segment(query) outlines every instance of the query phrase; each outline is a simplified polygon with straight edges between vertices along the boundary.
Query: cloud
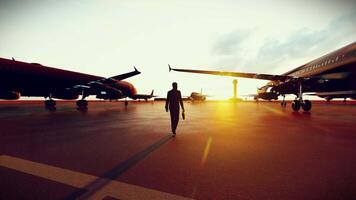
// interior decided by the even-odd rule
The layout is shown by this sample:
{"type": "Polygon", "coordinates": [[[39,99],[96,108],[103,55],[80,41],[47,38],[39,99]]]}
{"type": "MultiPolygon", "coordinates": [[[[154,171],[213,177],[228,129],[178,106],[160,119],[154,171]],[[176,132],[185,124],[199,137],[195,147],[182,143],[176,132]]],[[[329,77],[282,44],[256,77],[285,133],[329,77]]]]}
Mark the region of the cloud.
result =
{"type": "Polygon", "coordinates": [[[303,64],[317,57],[330,52],[340,47],[353,42],[356,41],[356,27],[355,23],[356,16],[356,12],[352,12],[352,13],[334,18],[330,23],[320,30],[313,30],[306,28],[302,28],[292,33],[284,39],[277,37],[268,37],[261,41],[258,48],[254,50],[257,53],[254,55],[246,56],[241,52],[244,52],[243,47],[248,48],[249,44],[247,43],[253,43],[256,38],[261,36],[255,35],[250,31],[236,31],[226,35],[219,39],[216,44],[212,45],[213,52],[217,58],[216,65],[235,65],[229,69],[238,69],[243,71],[271,73],[283,68],[287,72],[286,65],[293,68],[298,66],[289,66],[303,64]]]}
{"type": "Polygon", "coordinates": [[[224,65],[222,70],[235,70],[236,66],[239,65],[248,58],[249,53],[248,49],[254,34],[256,30],[254,29],[250,29],[242,30],[238,29],[223,35],[218,38],[213,44],[211,52],[212,56],[217,58],[216,62],[213,69],[216,70],[221,69],[221,65],[224,65]]]}
{"type": "Polygon", "coordinates": [[[248,29],[250,30],[236,30],[232,32],[226,34],[218,39],[213,45],[213,47],[212,52],[218,55],[225,56],[234,55],[238,50],[242,49],[244,42],[245,39],[249,38],[250,34],[253,33],[252,29],[248,29]]]}

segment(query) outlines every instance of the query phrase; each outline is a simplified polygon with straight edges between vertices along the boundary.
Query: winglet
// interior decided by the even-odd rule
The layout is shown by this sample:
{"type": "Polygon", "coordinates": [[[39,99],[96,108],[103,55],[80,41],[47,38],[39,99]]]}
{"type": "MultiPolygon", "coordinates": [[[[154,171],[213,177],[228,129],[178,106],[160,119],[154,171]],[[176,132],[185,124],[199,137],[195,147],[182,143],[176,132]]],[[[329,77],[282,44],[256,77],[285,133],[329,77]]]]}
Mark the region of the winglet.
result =
{"type": "Polygon", "coordinates": [[[139,72],[135,66],[134,67],[135,72],[139,72]]]}
{"type": "Polygon", "coordinates": [[[169,68],[169,73],[172,69],[171,66],[169,65],[171,64],[168,64],[169,68]]]}

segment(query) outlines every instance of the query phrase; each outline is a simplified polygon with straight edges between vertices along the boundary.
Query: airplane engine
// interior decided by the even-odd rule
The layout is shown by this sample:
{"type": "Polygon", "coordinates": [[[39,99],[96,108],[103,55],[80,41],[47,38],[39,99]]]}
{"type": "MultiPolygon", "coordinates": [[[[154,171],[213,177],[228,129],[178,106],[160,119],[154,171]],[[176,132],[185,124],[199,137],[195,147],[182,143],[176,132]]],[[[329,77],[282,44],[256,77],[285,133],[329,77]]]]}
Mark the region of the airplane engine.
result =
{"type": "Polygon", "coordinates": [[[264,93],[260,93],[258,94],[258,98],[260,98],[266,100],[277,100],[278,98],[278,94],[273,92],[268,92],[264,93]]]}
{"type": "Polygon", "coordinates": [[[105,91],[100,91],[100,93],[96,95],[96,98],[101,99],[108,99],[112,100],[119,99],[124,97],[123,93],[119,90],[113,88],[105,91]]]}
{"type": "Polygon", "coordinates": [[[11,100],[16,100],[20,98],[21,94],[18,92],[12,91],[8,91],[10,92],[0,92],[0,99],[11,100]]]}

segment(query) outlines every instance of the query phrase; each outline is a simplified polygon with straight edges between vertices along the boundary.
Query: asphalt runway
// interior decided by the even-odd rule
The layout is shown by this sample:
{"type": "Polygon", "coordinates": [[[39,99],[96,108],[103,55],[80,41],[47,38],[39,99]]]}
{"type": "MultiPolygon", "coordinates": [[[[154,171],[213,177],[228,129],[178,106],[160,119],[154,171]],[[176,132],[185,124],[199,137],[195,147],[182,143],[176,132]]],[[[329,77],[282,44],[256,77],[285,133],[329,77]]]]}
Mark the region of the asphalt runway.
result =
{"type": "Polygon", "coordinates": [[[90,102],[87,113],[75,110],[75,102],[57,102],[57,111],[44,110],[43,102],[5,102],[0,102],[0,199],[190,199],[237,199],[241,200],[268,199],[311,199],[315,200],[356,199],[356,104],[351,102],[345,103],[314,103],[311,112],[292,112],[289,104],[286,109],[281,108],[279,103],[261,102],[243,102],[237,103],[225,102],[185,103],[187,120],[180,120],[176,138],[170,134],[169,114],[164,111],[164,102],[130,103],[126,109],[122,102],[90,102]]]}

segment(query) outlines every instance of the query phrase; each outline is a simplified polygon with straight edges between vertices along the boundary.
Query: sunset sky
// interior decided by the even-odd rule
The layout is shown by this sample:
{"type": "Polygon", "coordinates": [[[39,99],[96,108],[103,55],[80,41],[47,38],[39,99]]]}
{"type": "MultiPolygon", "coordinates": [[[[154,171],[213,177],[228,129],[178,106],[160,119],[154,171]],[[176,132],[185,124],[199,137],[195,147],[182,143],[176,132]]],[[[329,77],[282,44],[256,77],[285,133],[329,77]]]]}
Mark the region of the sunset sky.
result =
{"type": "MultiPolygon", "coordinates": [[[[184,96],[201,89],[206,93],[217,99],[232,97],[232,78],[173,72],[168,72],[168,63],[175,67],[201,69],[280,74],[343,46],[356,41],[356,1],[314,0],[290,1],[286,0],[264,1],[255,0],[245,1],[230,0],[212,1],[207,0],[183,1],[168,1],[164,0],[140,1],[131,0],[125,1],[104,0],[88,1],[81,0],[71,1],[38,0],[16,1],[0,1],[0,57],[9,58],[13,57],[18,60],[28,62],[37,62],[47,66],[93,74],[107,77],[131,71],[135,65],[143,74],[126,80],[135,85],[139,93],[148,93],[155,88],[155,95],[164,96],[171,87],[171,82],[176,81],[184,96]]],[[[238,95],[256,93],[256,87],[264,86],[265,81],[243,79],[239,78],[238,95]]]]}

